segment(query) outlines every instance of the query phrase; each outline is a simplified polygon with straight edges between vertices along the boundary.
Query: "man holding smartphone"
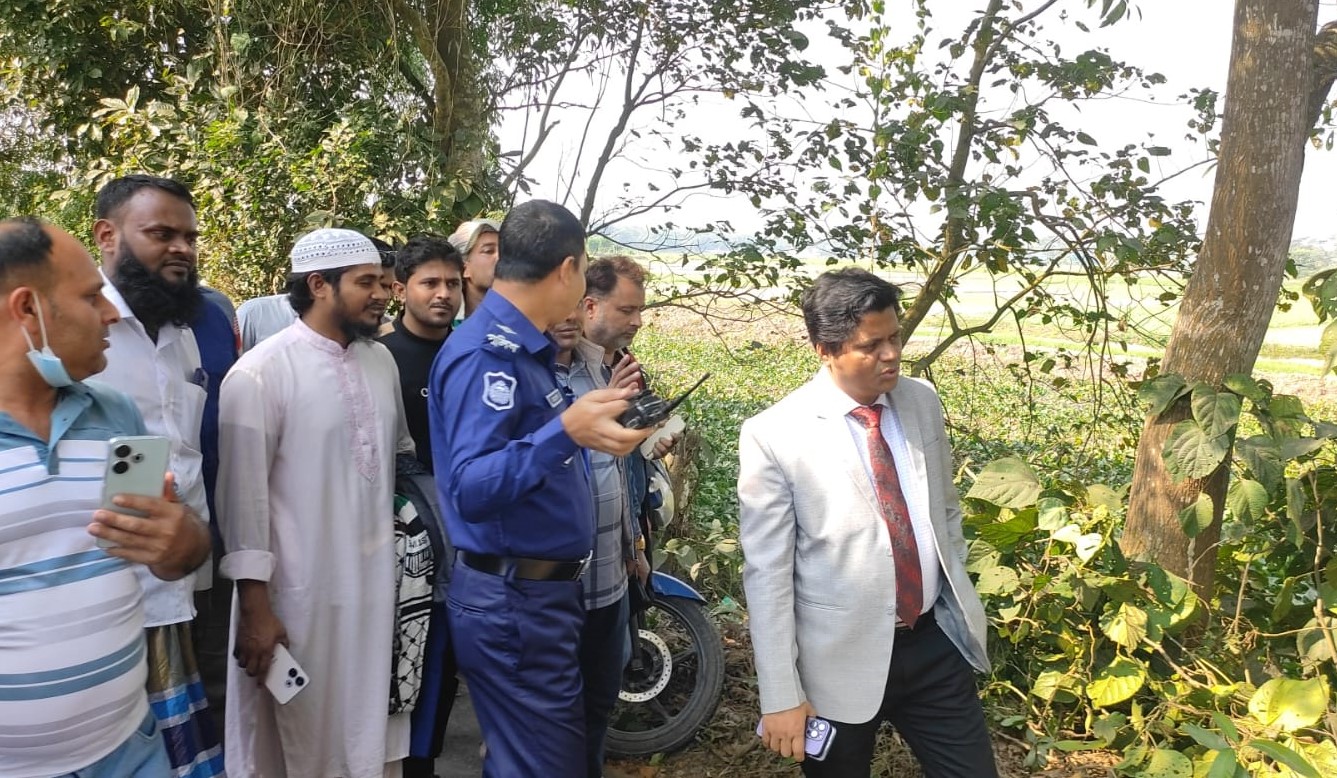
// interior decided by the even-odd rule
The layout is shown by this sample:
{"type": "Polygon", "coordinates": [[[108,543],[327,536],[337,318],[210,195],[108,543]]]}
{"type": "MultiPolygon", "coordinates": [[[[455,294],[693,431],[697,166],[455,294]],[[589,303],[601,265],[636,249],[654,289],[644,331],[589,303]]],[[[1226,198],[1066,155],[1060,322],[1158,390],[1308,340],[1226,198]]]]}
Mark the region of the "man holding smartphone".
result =
{"type": "Polygon", "coordinates": [[[803,294],[802,309],[808,334],[823,367],[812,380],[743,425],[740,443],[740,539],[746,562],[744,574],[763,719],[760,733],[769,748],[800,761],[807,778],[868,777],[878,728],[887,720],[898,730],[931,778],[988,778],[997,772],[972,672],[988,670],[984,610],[967,574],[959,502],[940,401],[929,383],[900,376],[899,288],[865,270],[849,269],[822,273],[803,294]],[[804,759],[809,717],[826,719],[834,733],[824,760],[804,759]]]}
{"type": "Polygon", "coordinates": [[[220,570],[237,583],[233,623],[235,665],[229,668],[225,748],[230,778],[304,777],[378,778],[397,774],[409,749],[409,714],[390,715],[393,638],[396,632],[396,557],[393,500],[396,454],[414,452],[405,424],[397,370],[389,350],[373,341],[390,295],[382,280],[382,257],[368,237],[347,229],[320,229],[299,238],[290,253],[289,300],[300,319],[244,354],[224,380],[220,405],[220,465],[217,497],[226,549],[220,570]],[[283,705],[263,686],[278,646],[284,645],[307,678],[301,692],[283,705]]]}
{"type": "Polygon", "coordinates": [[[10,778],[44,778],[76,773],[82,778],[159,778],[171,774],[168,755],[147,699],[143,595],[132,568],[142,565],[159,580],[180,580],[207,559],[210,541],[206,526],[188,507],[174,500],[171,478],[164,480],[162,497],[118,496],[115,505],[145,515],[141,518],[100,508],[109,437],[146,434],[142,418],[129,397],[107,386],[84,380],[104,369],[107,329],[119,319],[115,308],[101,293],[103,280],[87,251],[68,233],[30,218],[0,221],[0,493],[0,607],[0,774],[10,778]],[[98,548],[95,539],[106,541],[112,548],[98,548]]]}

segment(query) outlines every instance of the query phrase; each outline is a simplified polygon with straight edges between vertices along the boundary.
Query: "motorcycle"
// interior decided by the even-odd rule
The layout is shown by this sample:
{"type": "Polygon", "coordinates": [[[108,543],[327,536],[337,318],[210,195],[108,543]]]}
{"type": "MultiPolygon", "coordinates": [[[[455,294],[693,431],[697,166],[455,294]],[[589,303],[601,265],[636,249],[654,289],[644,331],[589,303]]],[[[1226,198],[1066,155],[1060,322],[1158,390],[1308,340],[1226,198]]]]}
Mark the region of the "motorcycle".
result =
{"type": "MultiPolygon", "coordinates": [[[[630,660],[625,668],[618,702],[611,714],[605,750],[614,757],[640,756],[674,751],[688,744],[715,713],[723,692],[724,654],[721,636],[710,616],[708,601],[685,581],[658,570],[651,574],[646,606],[632,615],[630,660]]],[[[654,508],[651,525],[660,530],[673,518],[673,502],[666,469],[659,463],[652,463],[651,491],[660,494],[659,505],[654,508]]]]}

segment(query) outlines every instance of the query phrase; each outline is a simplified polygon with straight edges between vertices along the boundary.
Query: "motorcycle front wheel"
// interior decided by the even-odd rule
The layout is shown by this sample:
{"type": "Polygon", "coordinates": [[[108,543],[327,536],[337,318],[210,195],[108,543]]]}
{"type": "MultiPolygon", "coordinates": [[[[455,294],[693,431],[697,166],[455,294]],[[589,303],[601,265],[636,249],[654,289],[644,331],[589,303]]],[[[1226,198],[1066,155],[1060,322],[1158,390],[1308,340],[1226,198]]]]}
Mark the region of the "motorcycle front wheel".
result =
{"type": "Polygon", "coordinates": [[[633,647],[633,660],[624,671],[622,688],[611,716],[606,743],[606,751],[613,756],[638,756],[675,751],[689,743],[714,714],[722,695],[724,676],[724,655],[721,637],[703,605],[695,600],[671,596],[658,596],[645,614],[637,645],[633,647]]]}

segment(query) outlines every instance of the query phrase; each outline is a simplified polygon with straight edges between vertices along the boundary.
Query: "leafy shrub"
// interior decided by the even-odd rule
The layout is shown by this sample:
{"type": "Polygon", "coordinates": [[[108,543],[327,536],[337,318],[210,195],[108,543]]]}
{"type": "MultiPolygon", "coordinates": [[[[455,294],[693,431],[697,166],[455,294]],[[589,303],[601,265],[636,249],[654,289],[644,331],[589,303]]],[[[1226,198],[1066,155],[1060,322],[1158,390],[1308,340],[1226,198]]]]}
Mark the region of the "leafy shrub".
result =
{"type": "MultiPolygon", "coordinates": [[[[967,495],[967,528],[973,532],[968,563],[991,619],[995,668],[985,693],[1001,725],[1022,727],[1032,766],[1042,765],[1049,750],[1111,749],[1124,754],[1116,772],[1129,776],[1337,775],[1337,749],[1327,720],[1337,643],[1337,566],[1324,532],[1331,532],[1337,507],[1337,426],[1310,419],[1297,398],[1273,394],[1268,384],[1238,377],[1227,382],[1241,392],[1215,392],[1164,376],[1145,387],[1156,411],[1182,394],[1194,394],[1196,433],[1186,427],[1178,437],[1202,436],[1201,446],[1166,448],[1186,453],[1174,467],[1205,469],[1220,435],[1233,430],[1245,401],[1262,433],[1240,440],[1218,558],[1223,586],[1205,602],[1182,580],[1153,565],[1129,562],[1116,546],[1126,496],[1108,486],[1043,480],[1019,457],[993,461],[979,474],[967,495]]],[[[1212,518],[1210,503],[1190,507],[1180,521],[1190,535],[1212,518]]]]}

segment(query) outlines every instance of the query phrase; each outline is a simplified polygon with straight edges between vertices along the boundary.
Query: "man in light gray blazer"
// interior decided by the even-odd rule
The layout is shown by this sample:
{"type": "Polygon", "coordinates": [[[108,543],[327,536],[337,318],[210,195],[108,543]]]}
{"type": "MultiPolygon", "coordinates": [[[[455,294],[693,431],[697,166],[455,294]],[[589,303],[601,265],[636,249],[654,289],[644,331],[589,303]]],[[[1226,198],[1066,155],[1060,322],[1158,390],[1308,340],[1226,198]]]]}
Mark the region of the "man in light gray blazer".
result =
{"type": "Polygon", "coordinates": [[[761,699],[762,735],[768,747],[799,760],[807,778],[868,776],[878,727],[889,720],[915,752],[927,778],[987,778],[997,774],[973,673],[988,671],[983,608],[963,565],[966,554],[951,455],[939,399],[929,383],[900,376],[899,289],[865,270],[849,269],[824,273],[804,292],[802,306],[808,334],[824,366],[812,380],[742,426],[738,485],[745,584],[761,699]],[[806,717],[829,720],[836,732],[824,760],[803,759],[806,717]]]}

